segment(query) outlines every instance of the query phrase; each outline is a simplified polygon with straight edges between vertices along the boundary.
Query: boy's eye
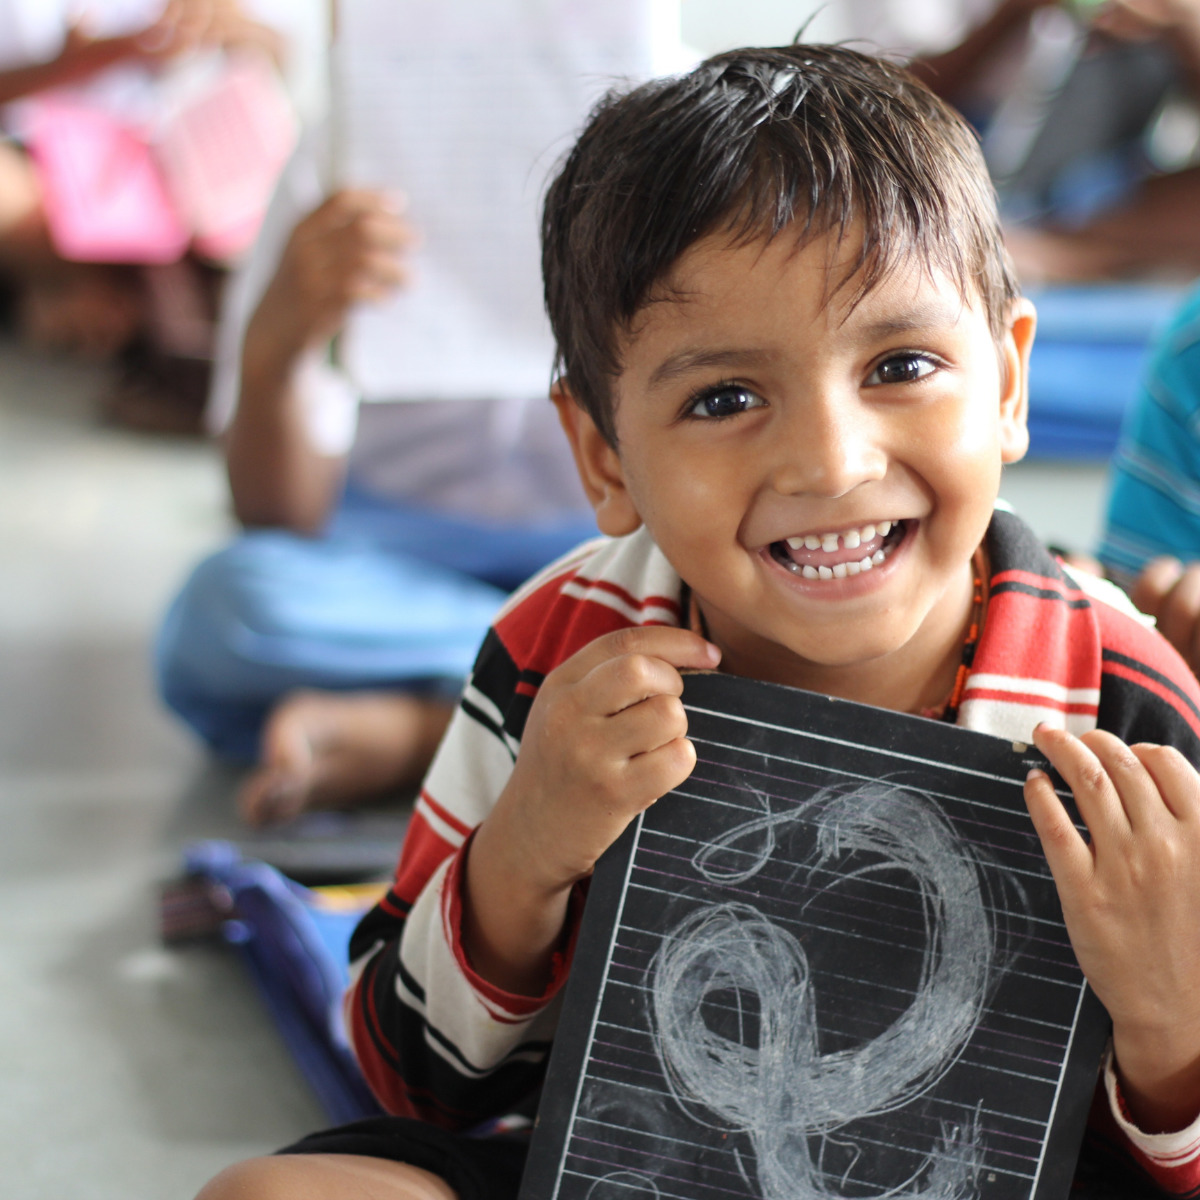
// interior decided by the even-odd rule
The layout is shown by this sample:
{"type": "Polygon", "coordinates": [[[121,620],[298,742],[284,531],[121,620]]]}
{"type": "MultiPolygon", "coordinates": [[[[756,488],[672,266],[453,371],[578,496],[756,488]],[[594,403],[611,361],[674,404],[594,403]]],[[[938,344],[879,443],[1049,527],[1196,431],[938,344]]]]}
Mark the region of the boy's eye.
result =
{"type": "Polygon", "coordinates": [[[711,418],[717,419],[732,416],[750,409],[763,406],[765,401],[747,388],[737,385],[721,385],[704,392],[696,397],[689,405],[686,415],[694,417],[711,418]]]}
{"type": "Polygon", "coordinates": [[[913,382],[926,377],[936,369],[936,363],[926,355],[914,353],[904,353],[891,356],[880,363],[866,380],[867,385],[883,385],[913,382]]]}

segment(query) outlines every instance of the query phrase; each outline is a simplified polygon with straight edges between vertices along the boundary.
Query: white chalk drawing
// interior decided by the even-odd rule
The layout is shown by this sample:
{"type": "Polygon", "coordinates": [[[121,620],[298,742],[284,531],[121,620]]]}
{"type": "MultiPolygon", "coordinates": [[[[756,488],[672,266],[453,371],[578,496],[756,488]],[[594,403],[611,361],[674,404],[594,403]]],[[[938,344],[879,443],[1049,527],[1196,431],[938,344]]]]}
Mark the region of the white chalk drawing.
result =
{"type": "Polygon", "coordinates": [[[649,1176],[641,1172],[628,1170],[620,1170],[597,1179],[587,1191],[587,1200],[661,1200],[661,1192],[655,1181],[649,1176]]]}
{"type": "MultiPolygon", "coordinates": [[[[917,882],[925,934],[918,982],[912,1003],[887,1029],[866,1044],[820,1053],[816,1002],[808,959],[798,939],[747,903],[707,903],[691,912],[666,936],[647,971],[656,1049],[672,1098],[694,1121],[747,1135],[755,1162],[741,1167],[755,1176],[762,1200],[829,1200],[842,1195],[823,1167],[826,1148],[837,1145],[844,1159],[850,1123],[896,1111],[929,1092],[959,1059],[980,1022],[989,992],[1007,965],[998,944],[978,859],[931,799],[911,791],[874,784],[851,791],[823,790],[801,805],[773,814],[763,796],[764,814],[732,830],[693,857],[694,869],[713,884],[745,883],[768,863],[786,826],[803,822],[816,831],[816,848],[799,870],[808,884],[833,862],[861,853],[868,865],[840,875],[841,881],[874,872],[903,870],[917,882]],[[737,1004],[738,1038],[716,1032],[704,1021],[704,1000],[718,995],[737,1004]],[[757,1035],[744,1036],[742,1006],[757,1035]]],[[[961,1200],[974,1195],[985,1149],[977,1120],[942,1126],[936,1143],[910,1178],[872,1195],[916,1200],[961,1200]]]]}

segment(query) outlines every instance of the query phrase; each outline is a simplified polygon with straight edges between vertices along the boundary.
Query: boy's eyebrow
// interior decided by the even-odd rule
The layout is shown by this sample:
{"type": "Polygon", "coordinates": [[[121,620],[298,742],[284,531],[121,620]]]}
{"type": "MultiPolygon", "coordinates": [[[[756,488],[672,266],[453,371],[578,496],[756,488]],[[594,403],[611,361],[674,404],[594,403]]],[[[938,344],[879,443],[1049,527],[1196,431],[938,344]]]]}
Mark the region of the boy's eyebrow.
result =
{"type": "Polygon", "coordinates": [[[752,367],[757,366],[776,356],[772,351],[745,349],[724,349],[720,350],[689,350],[670,356],[656,367],[649,378],[648,386],[653,387],[698,370],[706,370],[715,367],[752,367]]]}
{"type": "Polygon", "coordinates": [[[957,324],[965,304],[960,300],[952,303],[940,298],[928,298],[905,308],[899,313],[867,321],[857,332],[862,336],[872,339],[883,338],[927,328],[957,324]]]}
{"type": "MultiPolygon", "coordinates": [[[[855,331],[855,336],[873,341],[925,329],[957,325],[964,307],[962,300],[950,301],[939,297],[920,300],[894,314],[870,319],[855,331]]],[[[685,350],[670,356],[657,366],[651,374],[647,385],[653,388],[692,372],[716,368],[751,368],[763,365],[778,356],[774,350],[745,348],[685,350]]]]}

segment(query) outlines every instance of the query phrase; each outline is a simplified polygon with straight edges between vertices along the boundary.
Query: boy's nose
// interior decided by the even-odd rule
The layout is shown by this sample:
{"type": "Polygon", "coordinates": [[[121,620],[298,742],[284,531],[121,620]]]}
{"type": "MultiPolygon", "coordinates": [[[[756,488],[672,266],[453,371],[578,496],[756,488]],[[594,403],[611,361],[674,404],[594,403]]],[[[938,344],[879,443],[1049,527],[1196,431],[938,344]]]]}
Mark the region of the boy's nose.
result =
{"type": "Polygon", "coordinates": [[[855,403],[833,396],[797,408],[788,417],[784,428],[775,429],[776,461],[773,483],[776,490],[784,494],[808,494],[834,497],[845,494],[863,482],[882,479],[887,470],[888,456],[882,444],[874,416],[855,403]]]}

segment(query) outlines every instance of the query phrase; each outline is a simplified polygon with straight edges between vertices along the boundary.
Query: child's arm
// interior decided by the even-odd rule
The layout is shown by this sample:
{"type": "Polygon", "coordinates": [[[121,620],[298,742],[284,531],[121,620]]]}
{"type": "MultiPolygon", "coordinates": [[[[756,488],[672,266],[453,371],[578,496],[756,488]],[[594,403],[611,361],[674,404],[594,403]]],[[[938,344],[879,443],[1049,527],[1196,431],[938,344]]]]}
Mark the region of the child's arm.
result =
{"type": "MultiPolygon", "coordinates": [[[[677,779],[649,780],[631,745],[610,759],[601,749],[611,745],[610,730],[627,731],[677,703],[678,672],[655,701],[635,681],[640,669],[663,654],[711,667],[717,658],[696,635],[667,626],[640,627],[603,635],[547,672],[523,720],[541,628],[612,630],[612,610],[591,601],[579,602],[560,590],[576,576],[569,569],[549,584],[534,584],[489,634],[413,813],[393,888],[357,929],[351,943],[353,986],[347,997],[347,1023],[357,1056],[375,1093],[388,1110],[460,1129],[522,1106],[539,1088],[558,1013],[553,1001],[566,975],[571,920],[581,906],[568,900],[572,890],[549,886],[547,903],[529,902],[528,871],[541,880],[560,850],[539,848],[559,836],[556,822],[593,829],[596,844],[554,877],[564,882],[616,835],[638,809],[677,779]],[[615,770],[610,800],[628,812],[594,811],[604,800],[604,783],[593,789],[585,767],[574,811],[546,791],[552,777],[530,780],[535,762],[558,763],[565,791],[588,757],[615,770]],[[635,699],[609,716],[587,681],[607,678],[635,699]],[[476,927],[467,934],[465,875],[470,867],[483,881],[470,906],[476,927]],[[503,794],[512,822],[489,820],[503,794]],[[526,836],[521,816],[535,822],[526,836]],[[501,978],[518,992],[488,981],[501,978]],[[611,817],[612,831],[597,831],[611,817]]],[[[678,746],[680,765],[690,770],[690,748],[678,746]]],[[[575,831],[568,827],[560,840],[571,843],[575,831]]]]}
{"type": "Polygon", "coordinates": [[[230,0],[222,0],[215,7],[211,0],[170,0],[159,18],[139,32],[110,37],[93,38],[79,22],[68,26],[61,49],[53,59],[0,72],[0,105],[55,87],[80,82],[117,63],[134,61],[153,62],[177,57],[203,45],[259,45],[278,59],[282,52],[278,37],[268,28],[245,18],[230,0]]]}
{"type": "Polygon", "coordinates": [[[1080,837],[1044,773],[1032,772],[1025,789],[1026,801],[1057,885],[1071,941],[1086,977],[1112,1018],[1115,1065],[1131,1120],[1144,1133],[1172,1132],[1190,1125],[1200,1114],[1200,872],[1200,776],[1181,754],[1169,747],[1140,744],[1129,748],[1112,734],[1095,730],[1080,738],[1042,726],[1035,733],[1035,742],[1071,788],[1091,841],[1080,837]]]}
{"type": "Polygon", "coordinates": [[[61,51],[53,59],[16,67],[0,72],[0,104],[6,104],[51,88],[81,81],[121,61],[163,57],[162,51],[150,48],[140,35],[97,39],[89,36],[76,25],[68,29],[61,51]]]}
{"type": "Polygon", "coordinates": [[[403,254],[414,236],[392,202],[377,192],[340,190],[297,224],[289,239],[279,265],[247,327],[243,349],[240,399],[226,438],[226,456],[235,511],[244,525],[279,526],[311,534],[325,522],[340,484],[343,462],[322,453],[313,443],[297,380],[307,355],[321,352],[342,326],[352,304],[382,300],[407,279],[403,254]]]}
{"type": "Polygon", "coordinates": [[[487,981],[514,994],[539,995],[547,984],[552,956],[562,938],[571,891],[636,815],[687,778],[695,763],[695,750],[687,739],[680,668],[713,669],[720,651],[694,633],[680,628],[644,627],[621,630],[597,639],[546,676],[530,712],[514,770],[493,811],[476,832],[467,863],[463,944],[475,970],[487,981]]]}
{"type": "Polygon", "coordinates": [[[998,51],[1006,46],[1010,37],[1023,28],[1038,9],[1054,4],[1058,0],[1000,0],[987,18],[969,32],[961,43],[941,53],[916,58],[909,65],[909,70],[938,95],[952,102],[959,97],[964,88],[974,81],[998,51]]]}
{"type": "Polygon", "coordinates": [[[1162,40],[1172,47],[1193,91],[1200,87],[1200,4],[1195,0],[1108,0],[1093,19],[1094,27],[1119,39],[1133,41],[1162,40]]]}

